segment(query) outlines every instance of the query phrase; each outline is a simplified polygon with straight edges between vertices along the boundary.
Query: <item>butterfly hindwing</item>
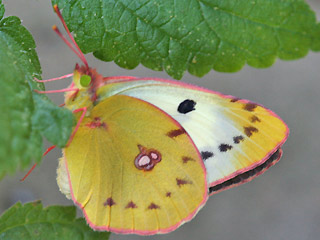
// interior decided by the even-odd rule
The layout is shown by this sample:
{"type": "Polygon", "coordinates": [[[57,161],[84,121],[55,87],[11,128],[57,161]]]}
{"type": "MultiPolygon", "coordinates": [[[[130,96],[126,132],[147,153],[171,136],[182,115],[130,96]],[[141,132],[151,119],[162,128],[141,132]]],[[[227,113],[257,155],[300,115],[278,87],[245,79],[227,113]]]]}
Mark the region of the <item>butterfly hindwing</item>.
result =
{"type": "Polygon", "coordinates": [[[64,151],[65,170],[60,167],[62,172],[67,170],[72,198],[83,211],[90,226],[97,230],[109,230],[120,233],[153,234],[172,231],[184,222],[190,220],[197,212],[207,199],[207,188],[205,167],[198,151],[187,133],[176,121],[159,109],[144,101],[132,97],[121,95],[115,95],[100,101],[85,118],[70,145],[64,151]]]}
{"type": "MultiPolygon", "coordinates": [[[[212,187],[227,181],[243,173],[241,182],[245,182],[260,174],[278,160],[281,154],[270,163],[266,162],[277,151],[287,138],[288,133],[288,129],[284,122],[276,115],[269,110],[259,105],[246,100],[242,100],[204,89],[194,86],[167,80],[151,79],[132,79],[128,80],[115,80],[109,82],[98,90],[98,94],[102,99],[111,95],[125,95],[141,99],[150,103],[161,109],[181,124],[191,137],[201,154],[207,170],[208,185],[212,187]],[[244,173],[250,171],[250,174],[244,175],[244,173]],[[255,172],[251,171],[255,168],[255,172]]],[[[229,183],[225,188],[231,187],[229,183]]],[[[234,184],[238,184],[236,178],[234,184]]]]}

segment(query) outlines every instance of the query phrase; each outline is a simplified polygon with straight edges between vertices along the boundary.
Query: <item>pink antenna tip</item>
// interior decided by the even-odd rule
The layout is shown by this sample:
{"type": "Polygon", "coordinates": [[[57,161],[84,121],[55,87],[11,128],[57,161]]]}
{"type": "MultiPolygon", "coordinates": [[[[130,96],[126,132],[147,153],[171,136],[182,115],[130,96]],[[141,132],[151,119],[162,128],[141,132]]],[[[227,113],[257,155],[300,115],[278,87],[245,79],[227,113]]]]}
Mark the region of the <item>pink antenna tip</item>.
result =
{"type": "Polygon", "coordinates": [[[57,5],[56,3],[53,7],[55,12],[58,12],[59,10],[58,6],[57,5]]]}
{"type": "MultiPolygon", "coordinates": [[[[54,7],[53,7],[57,15],[64,27],[71,41],[75,47],[77,51],[74,51],[73,47],[70,48],[78,55],[81,60],[85,65],[88,69],[89,67],[87,61],[84,55],[78,45],[75,41],[65,22],[61,13],[57,5],[55,3],[54,7]]],[[[68,46],[73,45],[69,43],[66,42],[68,42],[62,35],[59,31],[57,27],[55,25],[52,27],[55,32],[63,39],[68,46]]]]}

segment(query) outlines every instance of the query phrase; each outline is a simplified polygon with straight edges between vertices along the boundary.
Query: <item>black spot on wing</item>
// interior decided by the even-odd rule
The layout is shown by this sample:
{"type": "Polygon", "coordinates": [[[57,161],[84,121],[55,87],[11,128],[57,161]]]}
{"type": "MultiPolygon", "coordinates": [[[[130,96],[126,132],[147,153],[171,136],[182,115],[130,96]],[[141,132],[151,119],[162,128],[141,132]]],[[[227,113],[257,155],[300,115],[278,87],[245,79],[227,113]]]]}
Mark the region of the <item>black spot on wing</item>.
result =
{"type": "Polygon", "coordinates": [[[279,159],[281,150],[279,148],[277,151],[270,156],[270,158],[260,165],[255,168],[248,171],[240,174],[226,181],[215,186],[210,187],[209,189],[209,193],[220,191],[224,189],[229,188],[233,185],[240,183],[244,183],[252,179],[260,174],[267,169],[275,164],[279,159]]]}
{"type": "Polygon", "coordinates": [[[233,140],[235,144],[239,144],[240,142],[244,140],[244,137],[240,135],[238,136],[233,137],[233,140]]]}
{"type": "Polygon", "coordinates": [[[179,104],[177,111],[180,113],[185,114],[194,110],[196,109],[194,108],[196,104],[196,102],[192,100],[188,99],[185,100],[179,104]]]}
{"type": "Polygon", "coordinates": [[[181,128],[183,129],[178,129],[172,130],[166,134],[168,137],[173,138],[186,133],[185,129],[181,128]]]}
{"type": "Polygon", "coordinates": [[[250,119],[251,122],[253,123],[257,122],[261,122],[261,121],[257,116],[253,115],[250,119]]]}
{"type": "Polygon", "coordinates": [[[244,105],[244,109],[250,112],[254,111],[257,106],[256,104],[252,103],[248,103],[244,105]]]}
{"type": "Polygon", "coordinates": [[[176,182],[178,186],[179,187],[180,187],[187,184],[192,184],[192,181],[187,180],[183,179],[176,178],[176,182]]]}
{"type": "Polygon", "coordinates": [[[185,156],[183,156],[182,159],[183,163],[188,163],[190,161],[195,161],[193,158],[185,156]]]}
{"type": "Polygon", "coordinates": [[[219,149],[221,152],[225,152],[232,149],[233,147],[231,145],[227,144],[220,144],[219,149]]]}
{"type": "Polygon", "coordinates": [[[233,98],[229,101],[232,102],[233,102],[233,103],[238,101],[242,99],[238,98],[233,98]]]}
{"type": "Polygon", "coordinates": [[[207,151],[202,151],[201,154],[201,156],[203,160],[207,160],[207,159],[212,157],[215,155],[211,152],[207,151]]]}
{"type": "Polygon", "coordinates": [[[244,127],[244,133],[249,137],[251,137],[253,133],[257,133],[258,131],[258,129],[252,126],[247,126],[249,127],[244,127]]]}
{"type": "Polygon", "coordinates": [[[125,208],[130,208],[135,209],[133,208],[138,208],[136,204],[132,201],[130,201],[126,206],[125,208]]]}
{"type": "Polygon", "coordinates": [[[107,198],[105,202],[102,204],[105,206],[110,206],[110,207],[116,204],[114,200],[113,201],[112,197],[108,197],[110,198],[107,198]]]}
{"type": "Polygon", "coordinates": [[[147,209],[151,210],[154,209],[160,209],[160,206],[152,202],[152,204],[151,202],[147,209]]]}

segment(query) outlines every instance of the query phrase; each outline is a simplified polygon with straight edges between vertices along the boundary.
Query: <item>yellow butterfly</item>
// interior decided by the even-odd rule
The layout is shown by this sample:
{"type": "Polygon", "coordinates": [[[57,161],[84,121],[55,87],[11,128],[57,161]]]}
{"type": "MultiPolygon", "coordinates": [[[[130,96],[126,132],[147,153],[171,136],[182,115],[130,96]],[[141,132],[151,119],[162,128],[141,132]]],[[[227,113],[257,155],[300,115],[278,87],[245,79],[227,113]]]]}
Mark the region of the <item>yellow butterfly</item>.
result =
{"type": "MultiPolygon", "coordinates": [[[[170,232],[193,218],[206,202],[209,195],[248,181],[262,173],[278,161],[282,153],[280,148],[287,138],[289,130],[284,122],[274,113],[260,105],[191,85],[175,81],[151,78],[121,77],[104,77],[88,66],[87,62],[65,24],[57,6],[54,7],[76,49],[75,51],[84,63],[84,66],[76,65],[73,76],[73,82],[69,88],[61,91],[66,91],[64,106],[74,112],[78,122],[59,162],[57,181],[61,191],[77,205],[81,208],[89,225],[94,229],[123,233],[131,233],[145,235],[170,232]]],[[[63,38],[68,45],[73,45],[63,38]]],[[[61,36],[58,29],[54,29],[61,36]]]]}

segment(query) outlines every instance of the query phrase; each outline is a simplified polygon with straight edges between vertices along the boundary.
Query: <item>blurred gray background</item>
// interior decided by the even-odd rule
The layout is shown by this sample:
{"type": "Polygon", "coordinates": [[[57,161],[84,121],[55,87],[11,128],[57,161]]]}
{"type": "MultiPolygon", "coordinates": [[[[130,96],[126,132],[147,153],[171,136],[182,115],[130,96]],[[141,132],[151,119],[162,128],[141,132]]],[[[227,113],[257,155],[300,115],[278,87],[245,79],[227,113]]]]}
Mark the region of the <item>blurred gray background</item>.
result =
{"type": "MultiPolygon", "coordinates": [[[[246,66],[240,72],[233,74],[219,73],[212,71],[202,79],[186,74],[182,81],[193,83],[213,90],[258,102],[278,113],[290,127],[291,133],[289,138],[283,147],[284,154],[280,162],[264,174],[251,182],[215,195],[210,198],[206,205],[191,222],[185,224],[177,230],[170,234],[149,237],[117,235],[113,234],[111,239],[161,239],[234,240],[315,240],[320,239],[320,104],[320,54],[310,53],[304,59],[288,62],[278,61],[269,69],[255,69],[246,66]]],[[[41,62],[44,79],[60,76],[72,72],[75,64],[79,60],[56,35],[50,28],[54,24],[61,25],[52,10],[50,0],[4,0],[6,11],[5,16],[14,15],[18,16],[23,20],[23,24],[34,36],[37,46],[37,51],[41,62]]],[[[35,169],[25,182],[20,184],[19,180],[27,171],[20,172],[13,176],[8,176],[0,182],[0,214],[6,209],[17,201],[29,201],[37,199],[41,199],[44,205],[71,204],[59,191],[56,182],[57,159],[61,156],[61,151],[57,149],[48,154],[40,166],[35,169]]],[[[165,73],[152,71],[141,66],[131,71],[125,70],[118,67],[113,63],[107,63],[99,61],[88,55],[89,64],[95,67],[104,75],[123,75],[168,77],[165,73]]],[[[47,89],[59,89],[68,85],[67,81],[47,84],[47,89]]],[[[309,0],[308,2],[318,14],[318,21],[320,14],[320,0],[309,0]]],[[[55,94],[51,97],[55,103],[59,104],[63,102],[62,94],[55,94]]]]}

